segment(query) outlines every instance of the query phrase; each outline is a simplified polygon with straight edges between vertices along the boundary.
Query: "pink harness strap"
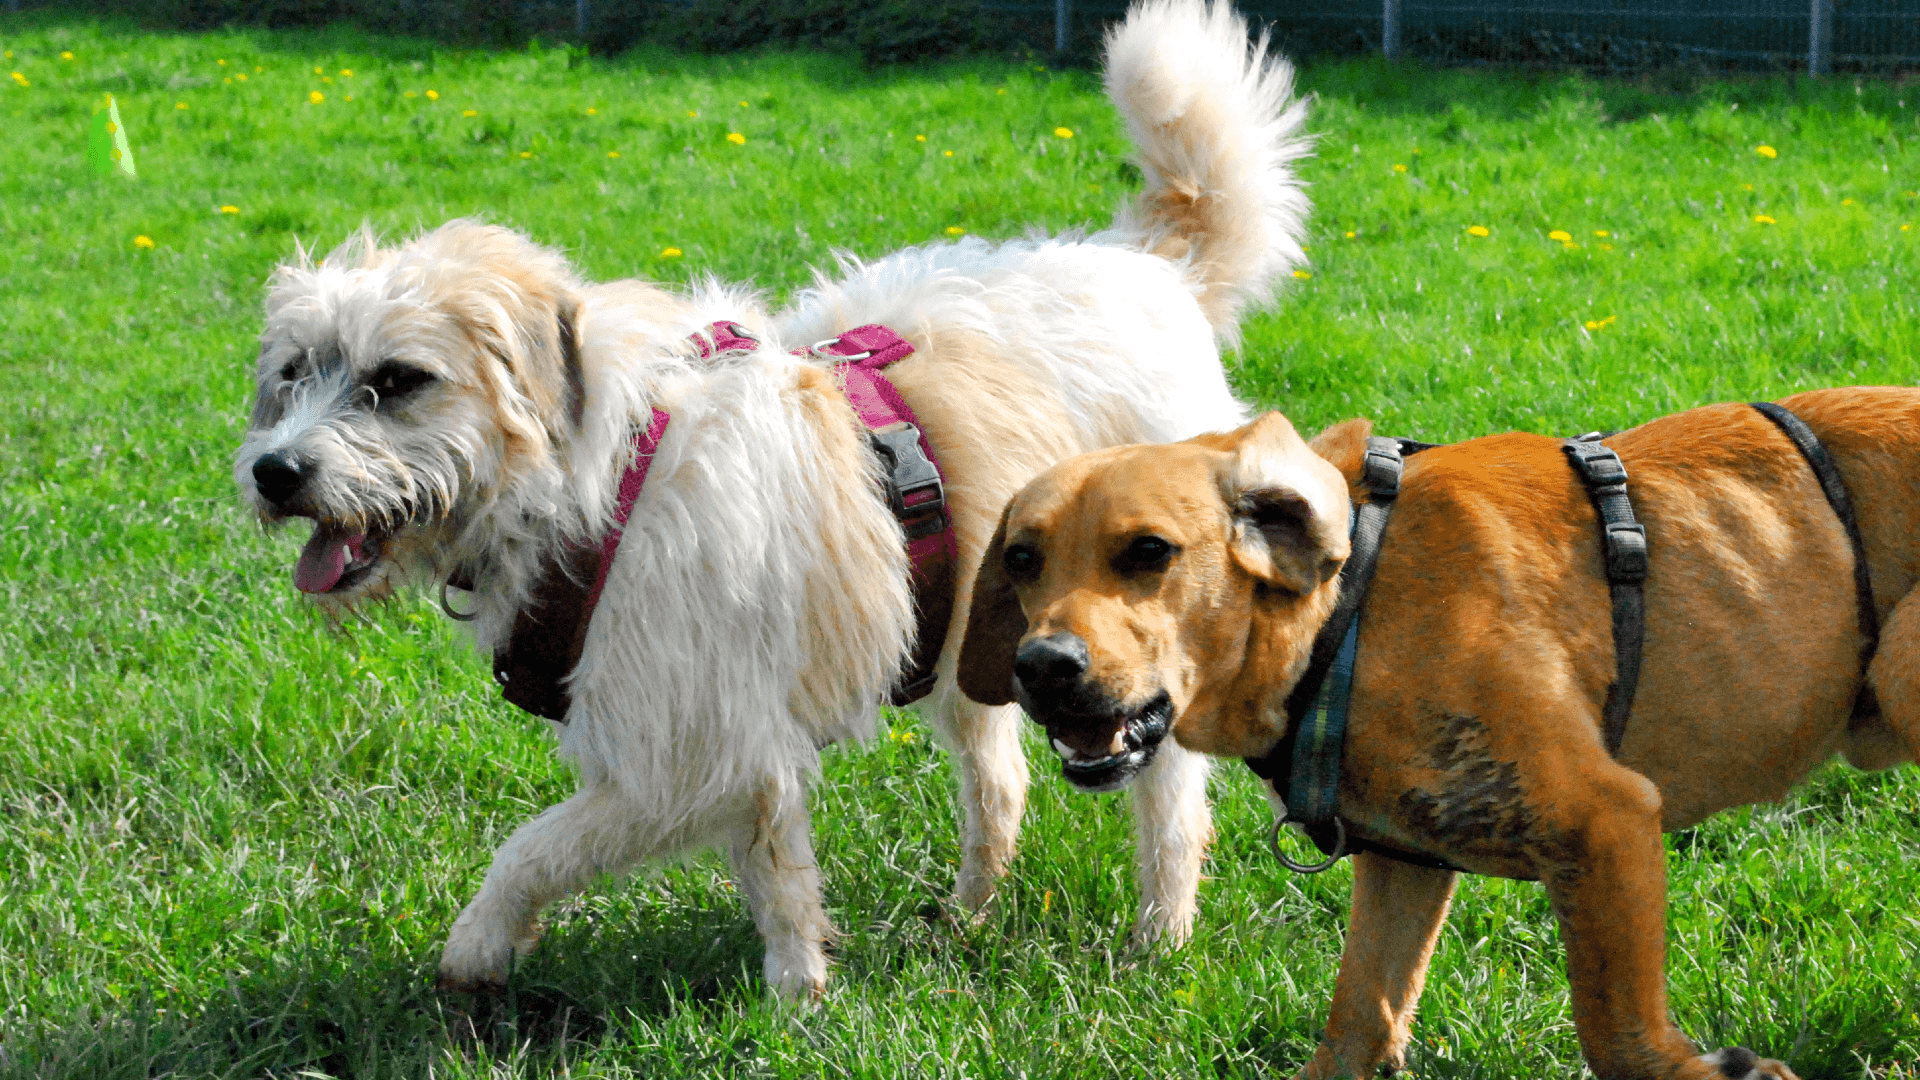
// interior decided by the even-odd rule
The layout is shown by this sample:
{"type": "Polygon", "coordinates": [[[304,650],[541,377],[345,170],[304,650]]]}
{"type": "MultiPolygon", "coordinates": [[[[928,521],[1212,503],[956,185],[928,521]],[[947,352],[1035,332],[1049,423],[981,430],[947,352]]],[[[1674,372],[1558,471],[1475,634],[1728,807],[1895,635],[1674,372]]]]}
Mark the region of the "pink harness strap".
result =
{"type": "MultiPolygon", "coordinates": [[[[839,360],[834,369],[856,414],[868,428],[876,452],[889,469],[886,495],[907,536],[920,629],[913,663],[890,693],[893,704],[904,705],[932,691],[933,665],[942,648],[952,611],[958,545],[945,510],[943,478],[915,415],[880,370],[914,352],[911,344],[883,326],[863,326],[802,351],[839,360]]],[[[655,407],[646,426],[632,434],[633,459],[620,478],[611,528],[600,544],[568,547],[543,567],[530,604],[517,614],[508,641],[494,657],[495,674],[506,700],[536,715],[564,723],[572,699],[564,680],[578,665],[590,621],[602,594],[625,529],[670,422],[670,413],[655,407]]],[[[721,320],[698,331],[688,339],[703,360],[758,349],[759,339],[737,324],[721,320]]]]}

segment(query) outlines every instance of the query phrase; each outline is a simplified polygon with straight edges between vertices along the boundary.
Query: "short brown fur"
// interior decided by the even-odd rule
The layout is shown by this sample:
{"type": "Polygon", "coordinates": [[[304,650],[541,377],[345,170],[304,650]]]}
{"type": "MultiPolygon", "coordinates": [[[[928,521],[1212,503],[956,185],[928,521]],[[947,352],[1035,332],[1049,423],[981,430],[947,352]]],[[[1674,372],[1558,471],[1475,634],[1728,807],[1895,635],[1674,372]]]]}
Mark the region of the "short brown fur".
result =
{"type": "MultiPolygon", "coordinates": [[[[1804,393],[1783,400],[1825,443],[1854,498],[1882,629],[1870,667],[1864,666],[1850,543],[1805,461],[1773,424],[1746,405],[1716,405],[1660,419],[1605,440],[1622,456],[1651,551],[1643,670],[1618,758],[1602,745],[1601,707],[1615,674],[1609,600],[1593,507],[1554,438],[1507,433],[1409,457],[1361,625],[1340,806],[1356,835],[1438,856],[1475,872],[1543,881],[1568,950],[1574,1020],[1587,1058],[1597,1076],[1706,1079],[1723,1073],[1673,1026],[1666,1007],[1662,831],[1687,827],[1724,808],[1780,798],[1836,752],[1863,768],[1893,767],[1920,754],[1920,476],[1920,389],[1857,388],[1804,393]],[[1864,683],[1879,709],[1851,716],[1864,683]]],[[[1017,585],[985,566],[961,663],[966,691],[1002,695],[1018,641],[1070,628],[1090,645],[1089,675],[1122,701],[1167,688],[1178,708],[1172,734],[1185,746],[1238,757],[1263,754],[1284,730],[1275,705],[1299,678],[1303,645],[1325,619],[1334,584],[1303,597],[1277,594],[1225,556],[1233,540],[1229,460],[1265,453],[1286,459],[1303,489],[1314,482],[1292,435],[1260,420],[1237,432],[1168,447],[1114,449],[1072,460],[1043,475],[1010,502],[997,541],[1033,544],[1048,560],[1037,578],[1017,585]],[[1182,547],[1159,581],[1117,583],[1099,560],[1076,557],[1144,521],[1182,547]]],[[[1377,1067],[1402,1065],[1413,1012],[1455,875],[1359,855],[1353,913],[1325,1040],[1301,1077],[1371,1076],[1377,1067]]],[[[1328,429],[1313,445],[1357,497],[1365,422],[1328,429]]],[[[1748,1076],[1792,1078],[1785,1064],[1762,1060],[1748,1076]]]]}

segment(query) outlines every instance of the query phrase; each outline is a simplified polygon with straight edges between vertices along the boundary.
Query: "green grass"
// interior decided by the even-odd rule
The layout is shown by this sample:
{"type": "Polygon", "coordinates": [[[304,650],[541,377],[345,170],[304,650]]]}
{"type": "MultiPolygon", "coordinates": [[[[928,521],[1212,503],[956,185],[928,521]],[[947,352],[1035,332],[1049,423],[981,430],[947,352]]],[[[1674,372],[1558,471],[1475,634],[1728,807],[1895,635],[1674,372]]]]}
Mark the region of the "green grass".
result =
{"type": "MultiPolygon", "coordinates": [[[[1215,788],[1220,833],[1193,946],[1145,958],[1123,947],[1134,904],[1125,803],[1037,779],[1022,853],[993,917],[971,930],[938,917],[958,856],[949,766],[911,714],[891,718],[896,737],[832,754],[816,799],[819,849],[842,942],[832,996],[812,1013],[770,1005],[758,976],[760,945],[717,857],[691,858],[565,903],[504,1004],[469,1016],[427,989],[441,939],[507,831],[571,789],[536,723],[497,701],[480,662],[424,599],[403,602],[340,634],[298,601],[287,579],[292,540],[264,537],[241,516],[227,473],[242,428],[264,276],[300,239],[326,247],[365,219],[393,233],[478,213],[567,248],[590,276],[742,277],[784,296],[837,246],[872,255],[962,228],[982,236],[1101,223],[1138,180],[1093,76],[986,61],[876,72],[830,56],[580,58],[566,52],[486,54],[346,35],[159,35],[33,15],[0,19],[7,58],[0,106],[0,603],[0,1073],[39,1077],[548,1075],[907,1076],[1285,1075],[1310,1054],[1332,985],[1350,874],[1288,877],[1263,849],[1265,811],[1243,769],[1221,766],[1215,788]],[[81,158],[93,100],[116,92],[142,179],[94,177],[81,158]]],[[[1438,440],[1515,427],[1559,433],[1625,425],[1695,404],[1858,382],[1915,382],[1920,87],[1766,79],[1685,87],[1351,63],[1308,68],[1321,154],[1305,168],[1317,204],[1310,276],[1248,325],[1237,385],[1307,427],[1366,413],[1386,431],[1438,440]]],[[[1731,812],[1673,841],[1670,966],[1676,1015],[1699,1038],[1789,1056],[1805,1078],[1914,1077],[1920,1043],[1920,770],[1864,775],[1834,766],[1786,805],[1731,812]]],[[[1578,1076],[1557,932],[1535,884],[1465,881],[1417,1025],[1414,1070],[1422,1077],[1578,1076]]]]}

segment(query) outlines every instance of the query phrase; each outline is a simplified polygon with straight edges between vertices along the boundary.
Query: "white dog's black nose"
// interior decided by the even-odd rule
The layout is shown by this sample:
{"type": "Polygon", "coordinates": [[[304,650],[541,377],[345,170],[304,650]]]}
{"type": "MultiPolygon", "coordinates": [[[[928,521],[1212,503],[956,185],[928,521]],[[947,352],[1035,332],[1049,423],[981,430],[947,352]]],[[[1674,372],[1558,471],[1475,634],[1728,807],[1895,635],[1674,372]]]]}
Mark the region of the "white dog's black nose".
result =
{"type": "Polygon", "coordinates": [[[262,498],[274,506],[281,506],[298,494],[306,479],[307,463],[298,457],[284,452],[273,452],[261,456],[253,466],[252,473],[256,489],[262,498]]]}
{"type": "Polygon", "coordinates": [[[1069,688],[1079,680],[1089,666],[1089,652],[1085,641],[1076,635],[1063,632],[1025,642],[1018,648],[1014,663],[1014,675],[1029,692],[1059,692],[1069,688]]]}

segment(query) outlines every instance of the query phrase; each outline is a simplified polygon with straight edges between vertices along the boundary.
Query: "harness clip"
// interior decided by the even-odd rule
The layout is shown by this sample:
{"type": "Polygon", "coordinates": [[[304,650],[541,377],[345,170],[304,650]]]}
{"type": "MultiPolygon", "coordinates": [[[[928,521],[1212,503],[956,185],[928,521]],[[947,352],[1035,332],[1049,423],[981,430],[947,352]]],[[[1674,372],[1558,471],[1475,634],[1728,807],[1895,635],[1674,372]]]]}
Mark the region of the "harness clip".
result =
{"type": "Polygon", "coordinates": [[[1606,522],[1605,547],[1609,582],[1624,584],[1641,583],[1648,577],[1649,559],[1645,527],[1638,523],[1606,522]]]}
{"type": "Polygon", "coordinates": [[[940,533],[947,525],[943,484],[939,472],[920,447],[920,431],[913,425],[902,421],[869,431],[869,441],[885,467],[882,483],[889,507],[903,526],[909,541],[940,533]]]}
{"type": "Polygon", "coordinates": [[[1363,464],[1363,477],[1373,495],[1380,498],[1389,499],[1397,497],[1404,466],[1400,452],[1394,440],[1370,438],[1363,464]],[[1376,441],[1385,445],[1375,446],[1376,441]]]}

